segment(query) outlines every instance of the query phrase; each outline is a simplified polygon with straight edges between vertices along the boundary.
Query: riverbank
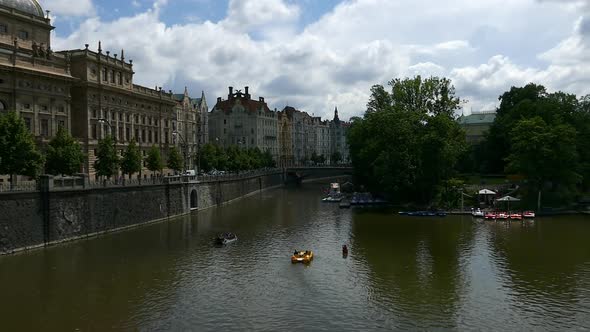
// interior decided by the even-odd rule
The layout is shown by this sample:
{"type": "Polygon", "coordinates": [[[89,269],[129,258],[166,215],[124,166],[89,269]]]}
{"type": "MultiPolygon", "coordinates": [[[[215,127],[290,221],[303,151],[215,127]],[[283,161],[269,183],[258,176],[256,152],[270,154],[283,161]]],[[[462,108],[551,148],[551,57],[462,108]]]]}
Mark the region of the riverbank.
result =
{"type": "Polygon", "coordinates": [[[284,174],[280,171],[228,179],[213,179],[207,182],[172,180],[161,184],[98,188],[55,188],[52,177],[44,177],[39,192],[17,193],[4,193],[0,195],[0,211],[4,212],[0,217],[0,255],[9,254],[43,248],[67,242],[91,238],[110,233],[123,231],[146,225],[164,221],[196,211],[226,204],[262,191],[280,187],[284,184],[284,174]]]}

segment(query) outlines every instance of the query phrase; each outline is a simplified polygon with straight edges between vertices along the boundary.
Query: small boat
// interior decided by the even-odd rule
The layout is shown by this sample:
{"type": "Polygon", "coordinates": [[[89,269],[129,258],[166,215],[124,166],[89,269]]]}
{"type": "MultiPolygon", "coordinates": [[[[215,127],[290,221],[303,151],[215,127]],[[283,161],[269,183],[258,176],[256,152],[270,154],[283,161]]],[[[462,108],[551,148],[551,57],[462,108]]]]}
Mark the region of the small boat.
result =
{"type": "Polygon", "coordinates": [[[496,213],[492,212],[489,212],[484,215],[485,220],[486,219],[488,219],[495,220],[497,217],[496,213]]]}
{"type": "Polygon", "coordinates": [[[535,212],[533,211],[526,211],[523,213],[523,217],[526,218],[535,218],[535,212]]]}
{"type": "Polygon", "coordinates": [[[215,239],[215,241],[217,244],[224,245],[237,241],[237,239],[238,239],[236,235],[232,233],[222,233],[224,234],[219,234],[215,239]]]}
{"type": "Polygon", "coordinates": [[[496,217],[496,219],[505,220],[509,218],[509,217],[508,213],[504,212],[499,212],[496,217]]]}
{"type": "Polygon", "coordinates": [[[349,208],[351,207],[351,203],[346,201],[344,201],[339,204],[339,208],[349,208]]]}
{"type": "Polygon", "coordinates": [[[485,216],[483,211],[482,210],[478,208],[479,209],[472,209],[472,211],[471,213],[473,217],[480,218],[485,216]]]}
{"type": "Polygon", "coordinates": [[[310,263],[313,258],[313,252],[309,250],[305,250],[307,251],[295,251],[291,257],[291,262],[294,263],[310,263]]]}
{"type": "Polygon", "coordinates": [[[345,259],[348,255],[348,249],[346,245],[343,245],[342,248],[342,254],[345,259]]]}
{"type": "Polygon", "coordinates": [[[521,214],[517,213],[511,213],[513,214],[509,214],[511,215],[509,216],[511,220],[522,220],[523,216],[521,214]]]}
{"type": "Polygon", "coordinates": [[[342,201],[343,197],[341,196],[329,196],[322,199],[322,202],[333,203],[338,203],[342,201]]]}
{"type": "Polygon", "coordinates": [[[436,216],[441,217],[445,217],[447,216],[447,212],[443,211],[438,211],[437,213],[436,211],[436,216]]]}

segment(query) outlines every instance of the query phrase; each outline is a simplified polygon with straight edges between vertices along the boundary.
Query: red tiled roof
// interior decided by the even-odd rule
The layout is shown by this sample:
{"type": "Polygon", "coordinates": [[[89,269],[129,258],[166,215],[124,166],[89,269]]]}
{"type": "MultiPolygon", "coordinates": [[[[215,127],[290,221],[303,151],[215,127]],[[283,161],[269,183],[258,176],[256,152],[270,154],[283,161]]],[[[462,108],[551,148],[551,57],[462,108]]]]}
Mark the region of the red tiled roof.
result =
{"type": "Polygon", "coordinates": [[[266,102],[254,100],[248,98],[244,95],[237,96],[232,96],[231,99],[226,100],[218,101],[213,110],[221,110],[227,114],[231,113],[232,109],[238,102],[250,113],[257,113],[261,108],[265,112],[271,112],[266,102]]]}

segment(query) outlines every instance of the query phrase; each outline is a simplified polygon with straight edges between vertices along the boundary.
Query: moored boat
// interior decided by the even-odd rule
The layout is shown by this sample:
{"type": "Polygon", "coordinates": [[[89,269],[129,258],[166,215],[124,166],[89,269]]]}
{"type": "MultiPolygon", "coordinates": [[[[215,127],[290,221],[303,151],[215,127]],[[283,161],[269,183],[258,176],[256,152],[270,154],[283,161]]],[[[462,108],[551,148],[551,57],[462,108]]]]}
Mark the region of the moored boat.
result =
{"type": "Polygon", "coordinates": [[[526,218],[535,218],[535,212],[533,211],[526,211],[523,213],[523,217],[526,218]]]}
{"type": "Polygon", "coordinates": [[[509,214],[511,215],[509,216],[511,220],[522,220],[523,217],[522,214],[516,213],[511,213],[513,214],[509,214]]]}
{"type": "Polygon", "coordinates": [[[502,220],[505,220],[509,218],[509,217],[508,213],[504,212],[499,212],[498,214],[497,212],[496,219],[502,220]]]}
{"type": "Polygon", "coordinates": [[[472,213],[471,211],[472,216],[477,218],[484,217],[484,212],[479,208],[477,209],[472,209],[472,213]]]}
{"type": "Polygon", "coordinates": [[[313,252],[309,250],[305,250],[307,251],[295,251],[291,257],[291,262],[294,263],[310,263],[313,258],[313,252]]]}
{"type": "Polygon", "coordinates": [[[489,212],[484,215],[485,220],[486,219],[491,219],[493,220],[497,218],[497,214],[493,212],[489,212]]]}
{"type": "Polygon", "coordinates": [[[235,234],[231,233],[227,232],[229,233],[224,233],[220,234],[215,238],[215,242],[218,244],[223,245],[231,243],[237,241],[238,238],[237,237],[235,234]]]}
{"type": "Polygon", "coordinates": [[[342,201],[343,197],[341,196],[329,196],[322,199],[322,202],[333,203],[338,203],[342,201]]]}

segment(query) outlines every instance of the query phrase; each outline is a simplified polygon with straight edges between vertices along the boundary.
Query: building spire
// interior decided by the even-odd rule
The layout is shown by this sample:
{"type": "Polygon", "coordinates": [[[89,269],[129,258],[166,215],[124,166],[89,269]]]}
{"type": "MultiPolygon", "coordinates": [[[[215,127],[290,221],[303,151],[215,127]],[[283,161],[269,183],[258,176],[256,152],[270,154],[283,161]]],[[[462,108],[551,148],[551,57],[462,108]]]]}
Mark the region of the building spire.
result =
{"type": "Polygon", "coordinates": [[[102,53],[102,49],[101,42],[99,39],[98,46],[98,53],[102,53]]]}
{"type": "Polygon", "coordinates": [[[334,120],[335,122],[339,122],[340,121],[339,118],[337,106],[335,107],[334,116],[334,120]]]}
{"type": "Polygon", "coordinates": [[[121,61],[124,62],[125,58],[124,53],[124,49],[122,49],[121,52],[121,61]]]}
{"type": "Polygon", "coordinates": [[[188,96],[188,90],[187,86],[185,86],[184,93],[185,96],[188,96]]]}

